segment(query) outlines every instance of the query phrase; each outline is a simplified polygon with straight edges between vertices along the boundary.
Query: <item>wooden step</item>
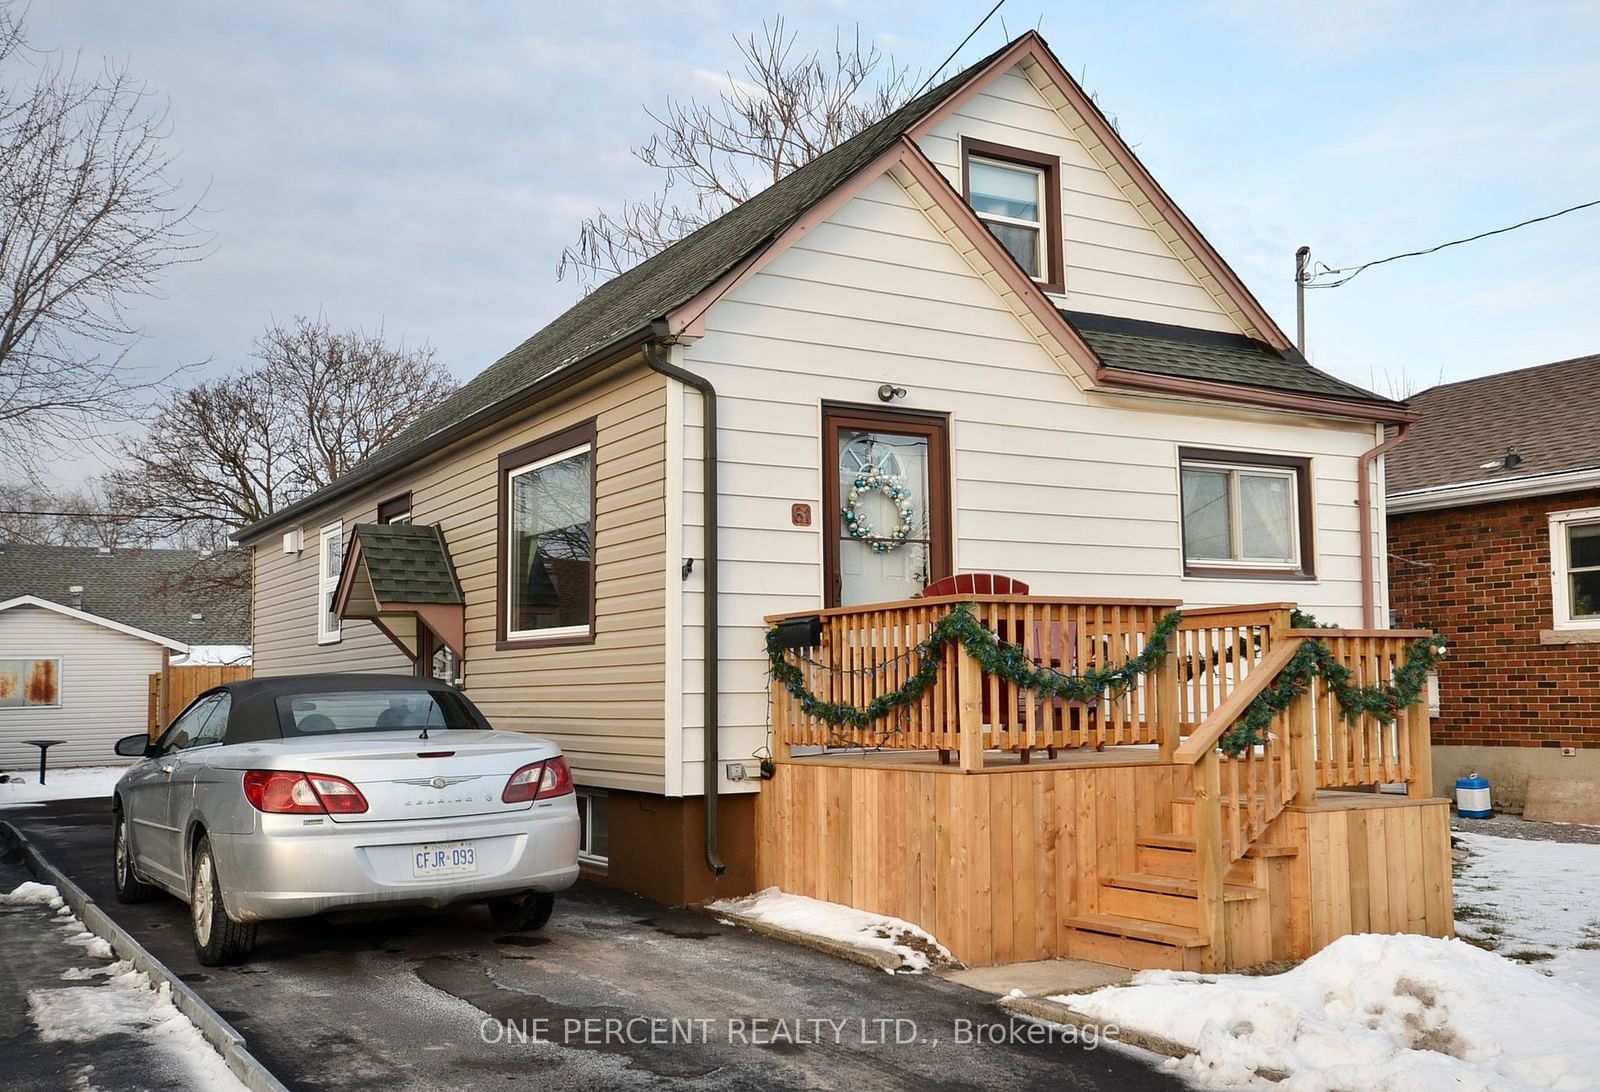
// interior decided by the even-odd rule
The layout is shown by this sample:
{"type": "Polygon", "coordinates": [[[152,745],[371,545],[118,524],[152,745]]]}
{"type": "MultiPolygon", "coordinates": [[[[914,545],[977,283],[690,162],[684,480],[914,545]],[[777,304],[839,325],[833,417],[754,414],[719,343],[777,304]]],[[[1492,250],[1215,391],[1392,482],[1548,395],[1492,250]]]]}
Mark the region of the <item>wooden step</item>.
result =
{"type": "MultiPolygon", "coordinates": [[[[1107,886],[1187,898],[1197,898],[1197,885],[1193,878],[1179,878],[1156,875],[1134,873],[1115,876],[1104,882],[1107,886]]],[[[1265,894],[1261,888],[1243,884],[1230,883],[1224,885],[1224,900],[1229,901],[1240,901],[1258,898],[1265,894]]]]}
{"type": "MultiPolygon", "coordinates": [[[[1105,913],[1181,927],[1198,928],[1200,916],[1195,880],[1151,875],[1118,876],[1102,884],[1099,893],[1099,909],[1105,913]]],[[[1225,884],[1223,894],[1225,901],[1236,902],[1255,898],[1263,893],[1260,889],[1237,884],[1225,884]]]]}
{"type": "Polygon", "coordinates": [[[1204,948],[1185,948],[1093,931],[1069,929],[1067,933],[1067,954],[1072,958],[1086,960],[1133,969],[1159,969],[1193,971],[1201,971],[1204,948]]]}
{"type": "MultiPolygon", "coordinates": [[[[1197,843],[1194,834],[1169,833],[1150,835],[1138,840],[1138,846],[1193,852],[1197,843]]],[[[1295,847],[1268,843],[1258,843],[1247,850],[1244,856],[1255,859],[1296,856],[1298,851],[1295,847]]]]}
{"type": "Polygon", "coordinates": [[[1128,938],[1178,948],[1204,947],[1207,943],[1194,929],[1141,920],[1113,914],[1097,913],[1066,918],[1067,927],[1075,930],[1128,938]]]}

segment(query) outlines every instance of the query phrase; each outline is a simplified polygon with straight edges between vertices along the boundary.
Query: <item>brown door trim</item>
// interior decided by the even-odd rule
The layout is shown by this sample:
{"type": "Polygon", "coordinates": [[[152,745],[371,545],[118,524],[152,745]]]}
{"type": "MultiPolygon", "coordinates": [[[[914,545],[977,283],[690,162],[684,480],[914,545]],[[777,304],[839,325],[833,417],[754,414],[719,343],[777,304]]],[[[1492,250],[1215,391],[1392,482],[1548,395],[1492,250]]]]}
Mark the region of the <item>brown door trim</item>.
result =
{"type": "Polygon", "coordinates": [[[930,582],[951,574],[953,526],[951,506],[951,465],[948,439],[949,423],[948,414],[826,402],[822,404],[824,579],[825,606],[840,606],[842,580],[839,568],[841,500],[839,495],[837,454],[840,429],[878,431],[927,437],[929,447],[929,483],[928,512],[930,543],[930,582]]]}

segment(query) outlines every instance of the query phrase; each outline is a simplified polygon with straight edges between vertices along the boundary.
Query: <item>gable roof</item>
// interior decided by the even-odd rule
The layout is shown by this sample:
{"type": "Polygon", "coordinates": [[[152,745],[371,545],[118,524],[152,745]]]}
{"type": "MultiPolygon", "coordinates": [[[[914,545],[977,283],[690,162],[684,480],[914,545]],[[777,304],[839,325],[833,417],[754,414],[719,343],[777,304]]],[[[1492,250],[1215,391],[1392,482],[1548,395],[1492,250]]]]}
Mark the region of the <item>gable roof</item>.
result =
{"type": "Polygon", "coordinates": [[[1455,486],[1476,486],[1476,491],[1505,496],[1577,489],[1569,480],[1575,472],[1600,469],[1600,423],[1593,408],[1600,399],[1600,355],[1590,355],[1434,387],[1412,397],[1408,403],[1421,414],[1407,442],[1387,455],[1387,488],[1390,496],[1455,486]],[[1521,460],[1514,468],[1485,468],[1483,464],[1502,459],[1513,448],[1521,460]]]}
{"type": "Polygon", "coordinates": [[[28,595],[0,601],[0,615],[14,609],[28,607],[40,609],[118,632],[163,646],[177,652],[186,653],[190,646],[178,641],[106,618],[49,601],[35,596],[28,595]]]}
{"type": "MultiPolygon", "coordinates": [[[[812,210],[865,168],[900,152],[921,156],[907,136],[961,93],[1026,55],[1047,61],[1052,77],[1072,88],[1074,102],[1135,185],[1142,186],[1167,213],[1172,230],[1254,318],[1267,340],[1286,346],[1287,341],[1243,285],[1143,167],[1090,100],[1059,65],[1037,32],[1028,31],[649,259],[606,282],[422,416],[389,443],[333,483],[235,533],[234,539],[246,543],[489,423],[497,412],[525,404],[548,383],[588,363],[618,359],[665,329],[669,318],[680,324],[695,317],[812,210]]],[[[1297,352],[1282,357],[1288,386],[1263,370],[1257,376],[1264,388],[1293,391],[1309,367],[1297,352]]],[[[1345,383],[1339,400],[1393,407],[1396,403],[1345,383]]]]}
{"type": "MultiPolygon", "coordinates": [[[[374,597],[383,603],[463,605],[464,601],[441,532],[437,526],[416,524],[358,524],[352,533],[361,545],[360,556],[371,584],[374,597]]],[[[347,557],[346,565],[354,563],[347,557]]]]}
{"type": "Polygon", "coordinates": [[[239,550],[210,555],[188,550],[115,548],[104,554],[98,548],[7,544],[0,547],[0,603],[32,597],[97,622],[110,622],[175,648],[198,644],[247,644],[250,640],[248,580],[239,580],[250,559],[239,550]],[[82,587],[81,596],[68,589],[82,587]]]}

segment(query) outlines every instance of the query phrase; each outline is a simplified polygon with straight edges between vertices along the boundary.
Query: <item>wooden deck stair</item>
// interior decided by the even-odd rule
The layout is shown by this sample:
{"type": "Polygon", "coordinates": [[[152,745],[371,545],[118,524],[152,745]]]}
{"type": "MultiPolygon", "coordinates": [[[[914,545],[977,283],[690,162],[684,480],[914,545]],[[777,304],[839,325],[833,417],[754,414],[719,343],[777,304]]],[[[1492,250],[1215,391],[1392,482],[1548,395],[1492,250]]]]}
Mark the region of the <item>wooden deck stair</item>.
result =
{"type": "MultiPolygon", "coordinates": [[[[1067,919],[1069,951],[1076,957],[1133,967],[1196,970],[1201,968],[1200,952],[1209,943],[1199,932],[1198,890],[1195,875],[1195,837],[1190,834],[1173,833],[1148,836],[1137,841],[1138,871],[1102,880],[1098,890],[1098,912],[1067,919]]],[[[1291,847],[1260,843],[1229,867],[1223,889],[1223,903],[1253,902],[1266,896],[1264,863],[1278,857],[1291,856],[1298,852],[1291,847]]]]}

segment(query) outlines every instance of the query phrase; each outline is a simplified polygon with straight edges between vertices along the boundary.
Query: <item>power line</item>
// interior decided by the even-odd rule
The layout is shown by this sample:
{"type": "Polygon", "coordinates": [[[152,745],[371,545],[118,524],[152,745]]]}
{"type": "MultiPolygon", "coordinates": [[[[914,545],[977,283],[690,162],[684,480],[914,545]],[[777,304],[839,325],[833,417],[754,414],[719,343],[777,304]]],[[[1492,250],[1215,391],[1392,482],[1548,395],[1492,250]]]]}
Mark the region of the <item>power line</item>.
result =
{"type": "Polygon", "coordinates": [[[998,0],[983,18],[941,64],[931,72],[928,78],[910,98],[914,99],[921,95],[931,84],[938,74],[944,70],[961,50],[982,28],[1003,4],[1005,0],[998,0]]]}
{"type": "Polygon", "coordinates": [[[1447,248],[1510,232],[1530,225],[1554,219],[1567,214],[1600,205],[1600,199],[1575,205],[1549,214],[1525,220],[1514,224],[1443,243],[1430,248],[1398,254],[1364,263],[1348,270],[1330,268],[1320,263],[1316,276],[1348,274],[1333,282],[1319,284],[1307,282],[1305,287],[1316,289],[1335,288],[1348,283],[1365,270],[1380,265],[1406,258],[1429,255],[1447,248]]]}
{"type": "Polygon", "coordinates": [[[8,510],[0,509],[0,516],[50,517],[55,518],[104,519],[136,520],[144,517],[137,514],[106,512],[89,512],[85,511],[73,512],[33,510],[8,510]]]}

